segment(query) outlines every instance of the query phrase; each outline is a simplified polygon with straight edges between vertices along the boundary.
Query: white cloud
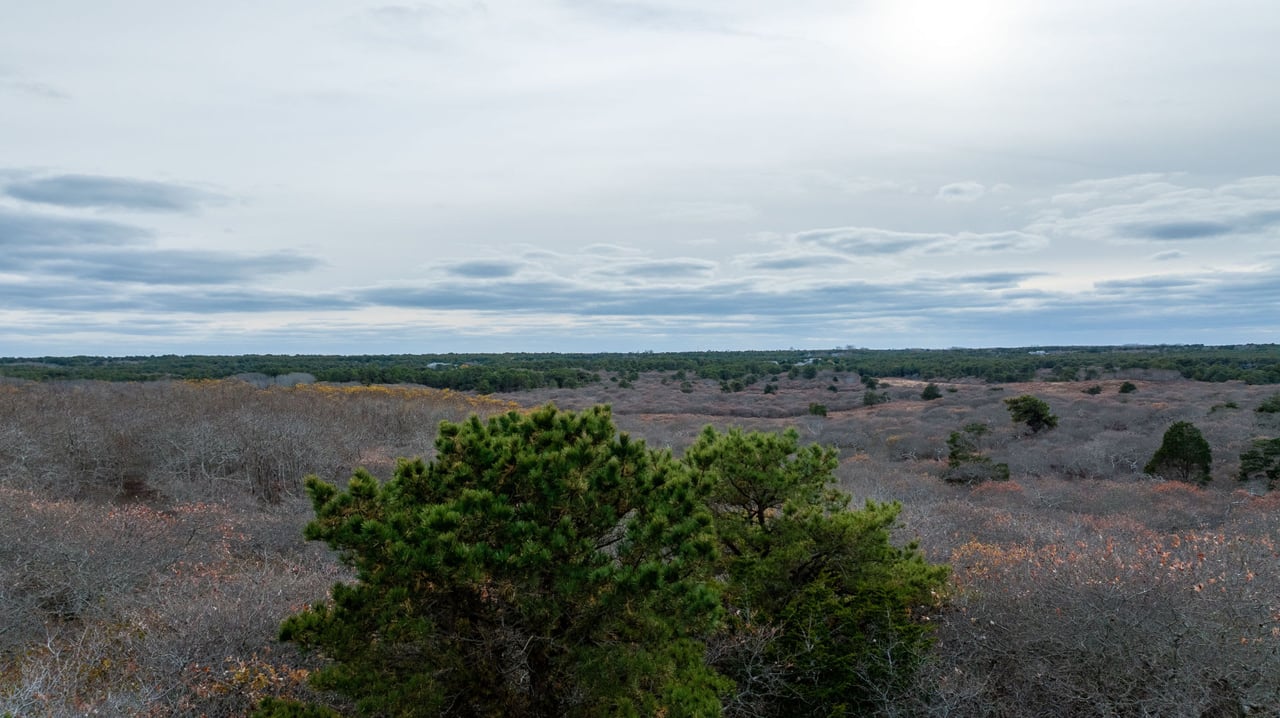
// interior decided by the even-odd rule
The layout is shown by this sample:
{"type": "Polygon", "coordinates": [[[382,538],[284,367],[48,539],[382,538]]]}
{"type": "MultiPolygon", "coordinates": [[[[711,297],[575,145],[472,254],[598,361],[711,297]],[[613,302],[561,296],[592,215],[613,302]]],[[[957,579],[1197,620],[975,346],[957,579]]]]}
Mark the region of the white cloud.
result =
{"type": "Polygon", "coordinates": [[[988,233],[960,232],[954,234],[905,232],[864,227],[845,227],[803,231],[794,235],[793,240],[799,243],[815,245],[860,257],[906,254],[958,255],[977,253],[1033,252],[1048,247],[1048,240],[1044,237],[1019,231],[992,232],[988,233]]]}
{"type": "Polygon", "coordinates": [[[375,0],[276,0],[230,5],[69,2],[11,4],[0,27],[0,155],[9,166],[0,170],[0,344],[12,351],[74,346],[71,336],[138,350],[199,338],[204,316],[226,322],[208,330],[208,349],[326,347],[366,320],[389,350],[415,321],[439,338],[553,349],[567,334],[605,350],[653,340],[701,347],[793,345],[810,336],[857,343],[1005,344],[1114,336],[1117,341],[1259,339],[1275,312],[1247,299],[1221,323],[1183,320],[1225,296],[1232,281],[1267,297],[1267,272],[1176,275],[1177,300],[1155,301],[1161,277],[1191,267],[1272,267],[1280,228],[1280,153],[1273,120],[1280,112],[1272,69],[1280,64],[1280,6],[1243,0],[1168,9],[1156,3],[983,3],[983,23],[962,6],[917,20],[927,3],[622,0],[375,0]],[[1137,326],[1114,308],[1130,301],[1155,322],[1137,326]],[[235,339],[236,322],[255,329],[235,339]]]}
{"type": "Polygon", "coordinates": [[[1071,195],[1071,201],[1063,201],[1063,195],[1055,195],[1057,209],[1044,213],[1029,226],[1029,230],[1053,237],[1118,243],[1146,243],[1215,241],[1228,238],[1237,241],[1262,240],[1273,241],[1280,233],[1280,178],[1260,178],[1208,188],[1175,184],[1167,181],[1131,181],[1144,178],[1123,178],[1113,182],[1079,183],[1075,186],[1114,187],[1115,195],[1099,189],[1071,195]]]}

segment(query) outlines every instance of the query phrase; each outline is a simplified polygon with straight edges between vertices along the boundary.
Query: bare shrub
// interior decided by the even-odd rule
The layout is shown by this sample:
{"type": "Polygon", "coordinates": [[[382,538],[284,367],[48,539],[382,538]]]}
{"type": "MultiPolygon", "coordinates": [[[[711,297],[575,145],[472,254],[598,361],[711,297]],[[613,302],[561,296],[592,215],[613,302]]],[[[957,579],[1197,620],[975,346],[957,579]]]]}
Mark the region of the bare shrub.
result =
{"type": "Polygon", "coordinates": [[[440,419],[511,409],[514,404],[451,392],[410,387],[337,387],[305,384],[259,389],[238,381],[205,382],[4,384],[0,413],[0,666],[0,715],[244,715],[259,696],[300,694],[308,663],[273,644],[279,622],[341,577],[329,554],[302,544],[301,528],[310,512],[295,496],[304,474],[347,475],[360,460],[423,453],[440,419]]]}
{"type": "MultiPolygon", "coordinates": [[[[921,681],[908,695],[884,696],[885,716],[1199,715],[1280,714],[1275,617],[1280,586],[1273,542],[1280,534],[1280,493],[1254,497],[1233,480],[1202,487],[1145,479],[1139,470],[1172,422],[1193,421],[1213,448],[1215,476],[1238,476],[1240,459],[1276,416],[1252,411],[1276,390],[1233,382],[1206,384],[1131,372],[1138,391],[1122,395],[1110,382],[1099,395],[1081,394],[1082,384],[1010,383],[998,392],[981,383],[951,383],[941,401],[920,401],[924,383],[895,378],[887,405],[861,407],[862,386],[842,379],[836,394],[826,390],[831,378],[778,377],[776,394],[720,392],[718,382],[689,379],[691,390],[643,373],[624,389],[607,381],[578,390],[548,389],[510,397],[530,406],[550,399],[572,409],[610,401],[620,429],[680,453],[706,424],[771,432],[795,425],[804,441],[838,446],[840,486],[859,499],[904,502],[897,538],[920,541],[932,561],[950,561],[956,574],[952,611],[933,617],[941,639],[921,681]],[[981,451],[1012,468],[1012,480],[973,487],[944,484],[948,434],[970,423],[986,424],[981,451]],[[1041,396],[1062,416],[1059,428],[1027,437],[1011,420],[1002,400],[1023,394],[1041,396]],[[806,414],[810,402],[827,404],[826,418],[806,414]]],[[[231,381],[136,384],[0,382],[0,715],[243,715],[255,699],[269,695],[301,697],[310,661],[274,643],[278,621],[343,577],[329,554],[305,545],[299,533],[310,512],[296,494],[303,473],[343,479],[359,464],[385,475],[397,457],[428,453],[439,419],[512,409],[512,403],[420,388],[309,385],[264,388],[231,381]]]]}
{"type": "Polygon", "coordinates": [[[160,511],[144,505],[116,506],[83,502],[47,502],[28,494],[6,490],[0,516],[0,583],[6,592],[0,606],[5,620],[0,635],[0,662],[13,666],[0,683],[0,715],[66,715],[96,712],[112,715],[243,715],[249,706],[242,692],[219,694],[214,688],[218,680],[234,682],[235,672],[225,676],[227,662],[247,665],[268,660],[280,679],[255,689],[286,695],[303,689],[294,678],[308,666],[296,653],[273,646],[279,621],[343,576],[334,560],[318,548],[302,545],[300,530],[307,516],[301,505],[286,513],[248,513],[210,504],[184,504],[160,511]]]}
{"type": "Polygon", "coordinates": [[[6,411],[0,415],[0,458],[8,460],[0,482],[62,498],[147,498],[153,491],[175,500],[240,500],[246,494],[271,503],[299,493],[303,476],[312,473],[334,480],[348,475],[371,447],[381,446],[396,454],[413,455],[428,449],[440,419],[461,419],[471,412],[490,413],[515,407],[514,403],[419,387],[341,387],[301,384],[291,388],[258,389],[237,380],[135,384],[82,383],[6,385],[6,411]]]}
{"type": "MultiPolygon", "coordinates": [[[[959,593],[954,612],[944,618],[938,658],[946,668],[965,677],[957,682],[972,703],[957,715],[1206,715],[1224,705],[1270,713],[1277,710],[1277,643],[1280,639],[1273,589],[1276,577],[1266,558],[1274,548],[1270,540],[1191,532],[1165,537],[1142,533],[1125,535],[1127,527],[1098,524],[1099,534],[1034,548],[973,542],[959,547],[953,555],[959,593]]],[[[955,705],[955,696],[938,696],[938,703],[955,705]]]]}

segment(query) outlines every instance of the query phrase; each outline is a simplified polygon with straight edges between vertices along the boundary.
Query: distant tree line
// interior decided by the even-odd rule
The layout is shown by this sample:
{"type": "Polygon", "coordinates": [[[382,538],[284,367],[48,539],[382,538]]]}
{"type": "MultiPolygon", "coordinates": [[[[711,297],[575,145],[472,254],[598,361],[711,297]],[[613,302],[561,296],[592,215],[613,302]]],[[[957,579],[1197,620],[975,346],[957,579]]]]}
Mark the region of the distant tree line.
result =
{"type": "Polygon", "coordinates": [[[1052,381],[1094,381],[1105,373],[1145,370],[1175,371],[1189,379],[1215,382],[1238,380],[1253,384],[1280,384],[1280,344],[1228,346],[1178,345],[1133,347],[1040,347],[930,350],[885,350],[851,349],[707,352],[436,354],[358,355],[250,355],[228,356],[176,355],[116,357],[76,356],[68,357],[0,358],[0,376],[37,380],[69,380],[146,381],[160,379],[215,379],[250,373],[272,376],[307,372],[320,381],[377,384],[408,383],[482,393],[519,391],[547,387],[574,388],[601,380],[603,374],[634,378],[642,372],[669,372],[677,382],[696,377],[744,388],[764,379],[775,382],[783,373],[792,379],[837,379],[842,375],[940,380],[973,378],[995,383],[1046,379],[1052,381]]]}

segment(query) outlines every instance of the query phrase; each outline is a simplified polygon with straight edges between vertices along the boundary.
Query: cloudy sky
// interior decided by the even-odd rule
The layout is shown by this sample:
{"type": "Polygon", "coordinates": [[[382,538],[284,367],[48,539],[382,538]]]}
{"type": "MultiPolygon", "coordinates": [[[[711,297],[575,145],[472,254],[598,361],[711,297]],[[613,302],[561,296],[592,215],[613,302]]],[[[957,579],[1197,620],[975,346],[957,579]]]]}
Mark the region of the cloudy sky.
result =
{"type": "Polygon", "coordinates": [[[0,356],[186,353],[404,353],[462,351],[612,351],[859,346],[883,348],[1065,344],[1280,342],[1280,4],[1266,0],[443,0],[394,4],[353,0],[265,0],[192,3],[163,0],[0,1],[0,356]]]}

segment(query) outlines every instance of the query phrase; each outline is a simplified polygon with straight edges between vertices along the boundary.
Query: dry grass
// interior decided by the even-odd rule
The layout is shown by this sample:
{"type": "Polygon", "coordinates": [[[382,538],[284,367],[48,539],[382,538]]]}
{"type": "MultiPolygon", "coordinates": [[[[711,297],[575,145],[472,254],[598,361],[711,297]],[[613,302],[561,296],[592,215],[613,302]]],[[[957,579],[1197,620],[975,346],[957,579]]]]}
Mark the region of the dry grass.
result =
{"type": "Polygon", "coordinates": [[[273,642],[279,618],[320,597],[341,574],[330,555],[299,540],[310,511],[298,488],[307,472],[341,480],[360,464],[386,476],[398,455],[429,455],[438,421],[553,402],[567,409],[610,403],[621,430],[679,454],[706,424],[769,431],[795,426],[804,440],[839,447],[838,480],[858,500],[903,501],[901,539],[918,540],[931,558],[954,566],[953,611],[934,618],[942,638],[921,686],[884,712],[903,715],[1078,715],[1082,705],[1103,706],[1111,715],[1198,715],[1224,700],[1279,714],[1280,566],[1274,543],[1280,539],[1280,498],[1234,481],[1239,455],[1255,437],[1280,435],[1280,427],[1252,411],[1275,387],[1197,383],[1151,375],[1133,379],[1139,391],[1119,395],[1120,379],[1074,383],[941,383],[942,399],[922,401],[923,382],[888,380],[889,403],[864,408],[857,377],[825,373],[812,380],[767,377],[740,393],[723,393],[716,382],[694,379],[689,394],[667,375],[643,374],[631,389],[606,382],[586,388],[486,397],[408,387],[312,387],[260,390],[235,382],[128,384],[0,384],[0,715],[240,715],[262,695],[305,695],[306,661],[273,642]],[[1193,421],[1214,448],[1213,482],[1204,489],[1149,478],[1140,472],[1172,422],[1193,421]],[[967,488],[942,482],[948,434],[974,422],[990,427],[981,449],[995,461],[1009,463],[1012,481],[967,488]],[[1002,400],[1023,394],[1039,396],[1060,416],[1060,427],[1031,436],[1011,422],[1002,400]],[[1141,690],[1127,679],[1108,687],[1088,672],[1099,666],[1158,685],[1163,693],[1141,690]],[[1116,639],[1131,642],[1129,653],[1110,650],[1116,639]],[[809,414],[812,402],[826,405],[826,417],[809,414]],[[777,394],[763,394],[765,381],[779,385],[777,394]]]}

